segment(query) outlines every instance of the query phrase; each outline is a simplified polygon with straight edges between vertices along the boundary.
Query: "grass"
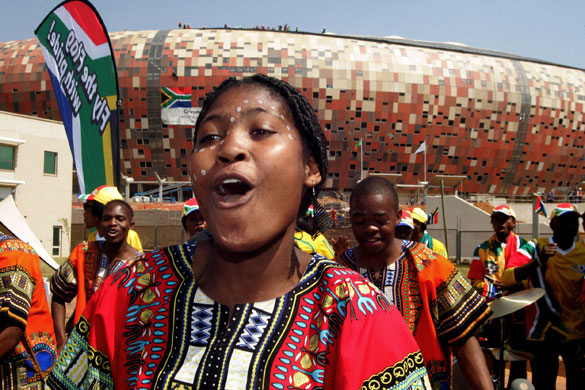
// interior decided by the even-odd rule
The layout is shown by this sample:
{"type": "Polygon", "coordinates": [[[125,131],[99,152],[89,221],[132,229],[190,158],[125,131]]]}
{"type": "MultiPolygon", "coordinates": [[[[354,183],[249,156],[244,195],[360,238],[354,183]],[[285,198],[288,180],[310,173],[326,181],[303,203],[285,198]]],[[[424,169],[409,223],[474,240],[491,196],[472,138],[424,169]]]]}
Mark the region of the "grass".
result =
{"type": "Polygon", "coordinates": [[[469,271],[470,265],[468,264],[463,264],[455,267],[460,271],[460,273],[466,277],[467,277],[469,271]]]}
{"type": "MultiPolygon", "coordinates": [[[[53,274],[54,274],[55,270],[45,262],[42,259],[40,263],[41,272],[43,277],[46,278],[50,279],[53,274]]],[[[53,259],[56,261],[59,265],[60,265],[66,261],[68,257],[58,257],[53,259]]]]}

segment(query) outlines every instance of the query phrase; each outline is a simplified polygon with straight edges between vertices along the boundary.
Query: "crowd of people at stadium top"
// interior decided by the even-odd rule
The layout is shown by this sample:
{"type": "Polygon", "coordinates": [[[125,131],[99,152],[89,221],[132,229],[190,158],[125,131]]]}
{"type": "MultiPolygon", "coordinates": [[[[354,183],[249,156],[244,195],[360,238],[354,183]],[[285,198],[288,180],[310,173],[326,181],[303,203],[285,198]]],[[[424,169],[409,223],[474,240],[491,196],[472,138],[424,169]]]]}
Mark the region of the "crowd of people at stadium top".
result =
{"type": "MultiPolygon", "coordinates": [[[[196,198],[185,203],[182,223],[191,238],[187,242],[145,254],[134,230],[133,211],[115,187],[101,186],[85,198],[84,217],[86,227],[98,230],[76,248],[51,278],[51,311],[47,302],[37,256],[31,247],[13,236],[0,236],[0,388],[105,389],[193,388],[358,389],[451,389],[454,360],[473,389],[493,389],[494,382],[481,345],[493,324],[489,302],[494,296],[532,287],[545,287],[546,295],[524,312],[513,313],[527,324],[518,337],[532,354],[532,381],[537,389],[555,389],[559,354],[564,361],[567,389],[581,388],[584,379],[585,305],[585,242],[577,240],[580,214],[572,204],[558,204],[551,215],[552,237],[527,241],[514,233],[516,217],[512,208],[501,204],[490,214],[494,235],[476,248],[467,279],[450,263],[444,245],[426,232],[429,216],[423,209],[400,210],[395,187],[383,178],[367,177],[353,189],[350,201],[350,219],[357,246],[349,248],[347,236],[328,241],[322,234],[327,225],[319,214],[318,192],[327,174],[326,140],[313,109],[301,94],[285,82],[261,74],[239,80],[227,79],[205,98],[195,129],[195,145],[190,161],[190,174],[196,198]],[[65,305],[76,297],[75,312],[66,323],[65,305]]],[[[526,377],[526,365],[512,367],[510,379],[526,377]]]]}

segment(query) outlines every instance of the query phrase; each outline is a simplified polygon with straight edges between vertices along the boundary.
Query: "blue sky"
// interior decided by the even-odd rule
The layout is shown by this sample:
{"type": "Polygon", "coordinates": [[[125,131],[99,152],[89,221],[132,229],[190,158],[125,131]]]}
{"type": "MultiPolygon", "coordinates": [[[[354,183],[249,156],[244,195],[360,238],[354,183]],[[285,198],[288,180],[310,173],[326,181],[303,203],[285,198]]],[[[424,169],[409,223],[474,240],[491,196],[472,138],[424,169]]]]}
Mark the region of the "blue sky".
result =
{"type": "MultiPolygon", "coordinates": [[[[303,31],[319,32],[324,28],[334,33],[379,36],[396,35],[411,39],[445,42],[457,42],[476,47],[502,51],[557,63],[563,65],[585,68],[585,0],[482,0],[362,0],[358,1],[332,0],[189,0],[93,0],[109,31],[163,29],[175,29],[180,20],[194,27],[240,26],[288,24],[303,31]]],[[[46,15],[60,1],[46,0],[0,0],[2,11],[0,15],[0,41],[32,38],[34,30],[46,15]]]]}

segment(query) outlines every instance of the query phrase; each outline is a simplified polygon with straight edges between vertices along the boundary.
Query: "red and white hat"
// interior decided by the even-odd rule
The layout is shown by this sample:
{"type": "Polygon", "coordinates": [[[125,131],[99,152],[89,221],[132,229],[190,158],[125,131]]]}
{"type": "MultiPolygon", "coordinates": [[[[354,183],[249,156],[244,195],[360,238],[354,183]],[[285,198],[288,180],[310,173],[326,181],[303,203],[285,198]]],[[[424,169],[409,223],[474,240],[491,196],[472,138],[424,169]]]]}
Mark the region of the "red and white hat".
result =
{"type": "Polygon", "coordinates": [[[412,228],[410,229],[414,229],[413,219],[410,211],[404,210],[402,210],[401,219],[397,226],[406,226],[412,228]]]}
{"type": "Polygon", "coordinates": [[[509,206],[505,204],[501,204],[501,205],[495,207],[492,212],[491,216],[492,216],[497,213],[499,213],[512,217],[516,220],[516,215],[512,208],[509,206]]]}
{"type": "Polygon", "coordinates": [[[184,217],[191,213],[200,209],[198,202],[196,198],[191,198],[184,204],[182,217],[184,217]]]}

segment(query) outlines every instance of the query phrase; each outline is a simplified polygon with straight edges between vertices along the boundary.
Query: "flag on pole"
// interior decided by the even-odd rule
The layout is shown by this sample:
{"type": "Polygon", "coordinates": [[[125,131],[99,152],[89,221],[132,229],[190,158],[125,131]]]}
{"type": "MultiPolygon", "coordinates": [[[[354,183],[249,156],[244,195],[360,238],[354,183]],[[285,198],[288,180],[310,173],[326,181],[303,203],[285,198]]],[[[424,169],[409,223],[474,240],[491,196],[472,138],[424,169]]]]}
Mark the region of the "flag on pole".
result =
{"type": "Polygon", "coordinates": [[[429,215],[428,222],[429,226],[431,224],[437,224],[438,222],[438,213],[439,207],[436,207],[429,215]]]}
{"type": "Polygon", "coordinates": [[[546,218],[547,216],[546,210],[543,202],[540,196],[537,197],[536,206],[534,212],[543,216],[546,218]]]}
{"type": "Polygon", "coordinates": [[[419,146],[415,152],[415,154],[421,153],[425,151],[426,149],[426,140],[419,145],[419,146]]]}
{"type": "Polygon", "coordinates": [[[117,74],[112,48],[106,28],[94,7],[88,1],[68,0],[55,7],[45,18],[35,31],[39,41],[67,135],[77,174],[81,193],[89,193],[95,188],[101,185],[118,185],[120,171],[118,103],[119,96],[117,74]]]}
{"type": "Polygon", "coordinates": [[[362,145],[362,139],[360,138],[359,142],[355,145],[354,150],[357,151],[362,145]]]}

